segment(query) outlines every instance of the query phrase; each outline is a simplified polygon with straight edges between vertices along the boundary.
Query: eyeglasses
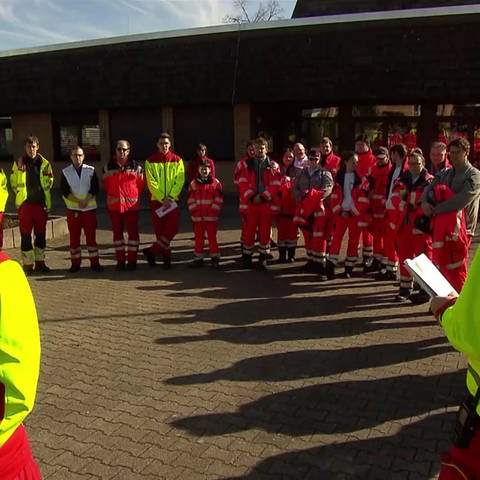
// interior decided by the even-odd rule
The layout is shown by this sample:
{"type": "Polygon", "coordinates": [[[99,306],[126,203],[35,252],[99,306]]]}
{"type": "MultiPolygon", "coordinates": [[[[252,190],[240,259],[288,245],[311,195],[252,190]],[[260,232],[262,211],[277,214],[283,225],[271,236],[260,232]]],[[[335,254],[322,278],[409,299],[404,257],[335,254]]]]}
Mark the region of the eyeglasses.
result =
{"type": "Polygon", "coordinates": [[[116,150],[120,152],[126,152],[130,149],[129,148],[125,148],[117,147],[116,150]]]}

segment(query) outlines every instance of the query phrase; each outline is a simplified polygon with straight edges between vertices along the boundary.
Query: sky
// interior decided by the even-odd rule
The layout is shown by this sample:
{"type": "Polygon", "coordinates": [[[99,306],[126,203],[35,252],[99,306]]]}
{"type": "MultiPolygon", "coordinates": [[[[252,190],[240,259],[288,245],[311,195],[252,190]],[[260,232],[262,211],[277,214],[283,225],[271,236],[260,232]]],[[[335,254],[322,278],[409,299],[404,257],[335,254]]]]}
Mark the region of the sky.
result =
{"type": "MultiPolygon", "coordinates": [[[[223,23],[222,19],[227,15],[236,13],[232,0],[0,0],[0,51],[17,49],[118,36],[218,25],[223,23]]],[[[282,10],[282,17],[290,19],[296,0],[279,0],[282,10]]],[[[256,11],[259,0],[249,0],[250,11],[256,11]]]]}

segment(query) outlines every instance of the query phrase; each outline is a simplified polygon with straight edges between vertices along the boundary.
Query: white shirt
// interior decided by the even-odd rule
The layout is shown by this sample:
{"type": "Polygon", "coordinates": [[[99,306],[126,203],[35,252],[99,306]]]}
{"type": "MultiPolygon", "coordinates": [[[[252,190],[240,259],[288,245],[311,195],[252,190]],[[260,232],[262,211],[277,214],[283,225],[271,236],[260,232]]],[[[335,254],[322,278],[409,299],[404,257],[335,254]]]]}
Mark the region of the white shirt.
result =
{"type": "Polygon", "coordinates": [[[394,185],[396,180],[400,175],[404,167],[400,166],[396,166],[393,172],[393,174],[387,198],[386,207],[388,209],[393,209],[393,206],[391,202],[391,197],[394,185]]]}
{"type": "Polygon", "coordinates": [[[343,189],[343,193],[342,210],[346,211],[350,211],[352,209],[353,205],[352,190],[354,185],[355,179],[355,172],[345,173],[343,189]]]}

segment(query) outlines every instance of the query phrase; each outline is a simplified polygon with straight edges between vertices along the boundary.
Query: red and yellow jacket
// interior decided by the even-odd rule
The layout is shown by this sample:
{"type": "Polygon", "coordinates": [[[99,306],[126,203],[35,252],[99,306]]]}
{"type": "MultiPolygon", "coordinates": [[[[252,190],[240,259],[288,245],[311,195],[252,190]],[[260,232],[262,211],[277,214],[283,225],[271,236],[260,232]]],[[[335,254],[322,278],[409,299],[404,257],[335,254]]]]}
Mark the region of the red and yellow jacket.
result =
{"type": "Polygon", "coordinates": [[[163,202],[167,198],[178,201],[181,192],[185,181],[185,172],[183,160],[177,155],[170,151],[166,154],[158,151],[146,160],[145,165],[145,171],[147,184],[150,194],[151,200],[159,202],[163,202]]]}
{"type": "Polygon", "coordinates": [[[142,167],[135,160],[130,160],[123,166],[119,165],[113,158],[104,168],[103,185],[107,194],[107,206],[108,210],[122,212],[139,210],[140,206],[140,197],[145,187],[145,182],[142,167]]]}
{"type": "Polygon", "coordinates": [[[191,181],[189,185],[187,203],[191,216],[193,222],[198,222],[205,221],[214,222],[218,221],[218,216],[223,203],[222,183],[217,178],[210,178],[205,181],[198,178],[191,181]]]}
{"type": "Polygon", "coordinates": [[[17,474],[23,469],[26,455],[29,454],[28,443],[22,424],[25,418],[32,410],[35,398],[40,364],[40,338],[35,303],[28,282],[20,265],[0,251],[0,415],[0,478],[5,479],[16,478],[17,474]]]}

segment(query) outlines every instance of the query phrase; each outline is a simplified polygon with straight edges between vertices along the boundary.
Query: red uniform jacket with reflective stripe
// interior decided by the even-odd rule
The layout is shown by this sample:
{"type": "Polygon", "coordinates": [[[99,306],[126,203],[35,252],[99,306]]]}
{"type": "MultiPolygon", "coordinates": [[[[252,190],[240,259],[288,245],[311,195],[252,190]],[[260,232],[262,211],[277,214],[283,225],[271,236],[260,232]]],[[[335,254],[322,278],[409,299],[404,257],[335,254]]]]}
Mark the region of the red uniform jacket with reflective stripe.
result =
{"type": "Polygon", "coordinates": [[[218,221],[218,217],[223,201],[222,184],[217,178],[211,178],[209,182],[203,183],[196,179],[190,182],[189,186],[187,203],[191,216],[193,222],[208,221],[218,221]]]}

